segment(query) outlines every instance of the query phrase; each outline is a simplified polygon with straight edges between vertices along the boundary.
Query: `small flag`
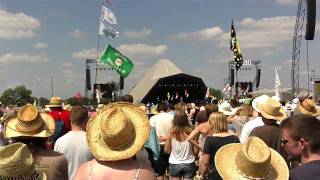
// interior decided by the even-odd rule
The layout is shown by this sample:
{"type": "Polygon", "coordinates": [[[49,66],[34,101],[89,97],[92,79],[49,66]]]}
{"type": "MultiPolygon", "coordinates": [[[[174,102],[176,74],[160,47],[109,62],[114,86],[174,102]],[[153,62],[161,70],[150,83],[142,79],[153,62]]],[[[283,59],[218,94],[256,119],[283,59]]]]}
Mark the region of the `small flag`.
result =
{"type": "Polygon", "coordinates": [[[189,97],[189,94],[186,88],[185,90],[185,97],[189,98],[187,97],[189,97]]]}
{"type": "Polygon", "coordinates": [[[105,49],[101,58],[101,62],[104,64],[107,64],[112,67],[123,77],[127,77],[133,68],[134,65],[131,60],[122,54],[117,50],[111,46],[109,44],[105,49]]]}
{"type": "Polygon", "coordinates": [[[206,96],[207,99],[210,95],[209,87],[207,87],[206,96]]]}
{"type": "Polygon", "coordinates": [[[279,89],[281,85],[280,79],[277,71],[277,69],[275,66],[275,96],[280,97],[278,98],[282,98],[280,96],[279,89]]]}
{"type": "Polygon", "coordinates": [[[281,85],[280,79],[277,71],[277,69],[275,66],[275,87],[280,87],[281,85]]]}
{"type": "Polygon", "coordinates": [[[114,28],[106,23],[107,22],[100,21],[99,32],[98,31],[99,35],[103,36],[104,35],[110,38],[114,38],[119,36],[119,31],[114,28]]]}
{"type": "Polygon", "coordinates": [[[227,83],[224,88],[223,91],[223,93],[229,92],[231,89],[230,85],[231,84],[227,83]]]}
{"type": "Polygon", "coordinates": [[[239,40],[236,36],[236,32],[235,31],[233,21],[232,21],[231,25],[230,44],[230,48],[232,52],[233,50],[235,64],[236,66],[236,71],[238,71],[238,70],[242,65],[244,61],[243,60],[243,59],[240,48],[240,44],[239,40]]]}
{"type": "Polygon", "coordinates": [[[104,6],[102,6],[100,18],[100,22],[101,21],[111,24],[117,24],[117,20],[115,15],[114,14],[111,10],[104,6]]]}

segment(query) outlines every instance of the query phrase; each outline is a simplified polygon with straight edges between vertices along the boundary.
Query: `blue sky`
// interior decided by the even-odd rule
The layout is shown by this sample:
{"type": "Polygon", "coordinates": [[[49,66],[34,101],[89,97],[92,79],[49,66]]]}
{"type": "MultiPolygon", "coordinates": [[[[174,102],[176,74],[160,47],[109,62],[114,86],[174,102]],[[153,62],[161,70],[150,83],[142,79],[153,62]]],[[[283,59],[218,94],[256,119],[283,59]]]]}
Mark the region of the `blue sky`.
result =
{"type": "MultiPolygon", "coordinates": [[[[274,67],[277,66],[283,88],[290,86],[290,79],[292,42],[297,6],[296,0],[156,0],[113,0],[112,5],[108,7],[113,11],[117,18],[118,23],[116,27],[120,32],[120,36],[114,39],[100,38],[98,50],[102,51],[107,43],[111,44],[132,60],[136,66],[125,82],[125,88],[124,93],[128,92],[151,67],[160,59],[169,59],[185,73],[196,76],[201,77],[208,86],[223,89],[224,82],[228,74],[228,62],[233,56],[229,49],[230,23],[234,20],[237,35],[240,39],[240,43],[244,59],[261,60],[262,64],[262,72],[260,88],[274,88],[274,67]]],[[[97,32],[102,1],[94,0],[0,0],[0,93],[8,88],[23,85],[32,90],[34,96],[51,97],[50,77],[53,77],[54,95],[64,97],[71,97],[77,92],[84,93],[85,63],[85,58],[96,58],[98,46],[97,32]]],[[[316,75],[320,75],[319,69],[320,63],[317,57],[320,45],[319,40],[319,14],[317,20],[315,39],[309,42],[309,57],[310,69],[316,69],[316,75]]],[[[303,41],[301,53],[300,76],[300,83],[302,87],[307,87],[306,54],[306,41],[303,41]]],[[[103,83],[113,80],[118,82],[119,78],[115,72],[98,72],[97,83],[103,83]]],[[[254,76],[253,72],[242,72],[238,74],[239,80],[252,81],[254,76]]]]}

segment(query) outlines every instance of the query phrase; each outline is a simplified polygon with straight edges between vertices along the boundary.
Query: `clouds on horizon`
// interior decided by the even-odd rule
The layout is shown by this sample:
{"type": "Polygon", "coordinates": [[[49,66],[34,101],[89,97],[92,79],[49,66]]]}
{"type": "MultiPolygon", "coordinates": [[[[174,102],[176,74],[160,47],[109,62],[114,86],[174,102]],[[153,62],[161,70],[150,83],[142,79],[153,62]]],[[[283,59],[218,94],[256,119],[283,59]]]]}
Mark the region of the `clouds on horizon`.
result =
{"type": "Polygon", "coordinates": [[[76,29],[68,34],[70,35],[70,36],[75,39],[81,39],[86,38],[87,34],[84,32],[78,29],[76,29]]]}
{"type": "Polygon", "coordinates": [[[128,30],[123,33],[125,37],[126,36],[128,38],[144,38],[150,35],[151,35],[152,31],[152,30],[148,28],[144,28],[140,31],[128,30]]]}
{"type": "Polygon", "coordinates": [[[49,58],[47,54],[47,53],[30,54],[26,53],[7,53],[1,56],[0,57],[0,64],[13,64],[30,63],[45,63],[49,62],[49,58]]]}
{"type": "Polygon", "coordinates": [[[31,16],[26,15],[22,12],[16,13],[12,13],[5,10],[0,9],[0,39],[18,39],[31,38],[36,36],[35,30],[40,28],[40,20],[37,19],[31,16]]]}

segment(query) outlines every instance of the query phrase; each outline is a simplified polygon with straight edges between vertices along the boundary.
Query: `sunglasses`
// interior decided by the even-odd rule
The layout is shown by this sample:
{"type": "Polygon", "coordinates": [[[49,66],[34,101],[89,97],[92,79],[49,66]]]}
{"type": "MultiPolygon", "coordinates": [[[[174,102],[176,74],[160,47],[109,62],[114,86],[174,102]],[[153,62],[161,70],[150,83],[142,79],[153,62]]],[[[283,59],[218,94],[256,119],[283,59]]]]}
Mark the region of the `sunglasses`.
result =
{"type": "Polygon", "coordinates": [[[288,142],[290,141],[282,137],[281,140],[281,144],[284,146],[289,143],[295,142],[299,140],[301,138],[296,138],[296,139],[290,142],[288,142]]]}

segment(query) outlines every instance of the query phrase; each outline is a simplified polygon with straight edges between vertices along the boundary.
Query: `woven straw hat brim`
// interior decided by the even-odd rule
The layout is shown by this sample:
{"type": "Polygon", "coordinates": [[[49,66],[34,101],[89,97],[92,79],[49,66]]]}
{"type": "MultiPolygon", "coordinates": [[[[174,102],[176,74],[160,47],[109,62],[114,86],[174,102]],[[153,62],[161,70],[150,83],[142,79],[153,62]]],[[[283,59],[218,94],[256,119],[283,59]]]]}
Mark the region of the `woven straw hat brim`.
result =
{"type": "Polygon", "coordinates": [[[258,97],[256,97],[256,98],[252,100],[252,106],[254,110],[260,113],[260,110],[257,105],[263,103],[267,98],[268,100],[268,96],[266,95],[262,95],[258,97]]]}
{"type": "MultiPolygon", "coordinates": [[[[215,165],[217,170],[222,178],[222,179],[226,180],[243,179],[248,179],[248,178],[241,174],[237,169],[235,163],[235,156],[236,154],[240,149],[242,145],[239,143],[231,143],[233,144],[228,144],[220,148],[217,152],[215,156],[215,165]]],[[[271,148],[269,148],[271,153],[271,170],[267,178],[264,179],[269,180],[285,180],[289,179],[289,171],[286,164],[285,160],[283,159],[281,155],[271,148]]],[[[264,171],[264,168],[260,170],[264,171]]]]}
{"type": "Polygon", "coordinates": [[[320,114],[320,110],[319,109],[315,109],[315,111],[311,112],[307,110],[302,106],[299,104],[298,107],[298,109],[301,113],[306,114],[313,116],[319,116],[320,114]]]}
{"type": "Polygon", "coordinates": [[[51,115],[44,113],[40,113],[38,118],[41,118],[43,121],[44,122],[39,132],[34,134],[29,134],[20,132],[16,129],[16,125],[18,120],[17,117],[13,117],[8,119],[5,124],[4,129],[4,135],[6,138],[21,137],[49,137],[52,135],[53,135],[55,128],[55,122],[51,115]]]}
{"type": "Polygon", "coordinates": [[[51,107],[62,107],[62,104],[47,104],[49,105],[45,105],[45,106],[50,108],[51,107]]]}
{"type": "Polygon", "coordinates": [[[287,115],[285,111],[282,107],[280,107],[279,114],[278,116],[273,116],[269,114],[264,111],[263,112],[262,105],[263,104],[259,104],[257,105],[260,110],[261,115],[265,118],[267,119],[271,119],[276,120],[281,122],[283,120],[287,118],[287,115]]]}
{"type": "Polygon", "coordinates": [[[128,103],[120,102],[122,103],[114,103],[107,105],[100,111],[95,118],[90,118],[87,125],[87,139],[89,147],[95,158],[101,161],[116,161],[120,160],[127,159],[135,155],[144,145],[149,135],[150,130],[150,126],[148,118],[146,115],[138,106],[128,103]],[[114,108],[116,107],[120,108],[129,115],[129,119],[130,119],[134,127],[135,131],[135,137],[133,141],[126,146],[120,149],[116,150],[111,149],[104,143],[100,134],[101,130],[100,131],[99,117],[102,116],[104,111],[110,108],[114,108]]]}

